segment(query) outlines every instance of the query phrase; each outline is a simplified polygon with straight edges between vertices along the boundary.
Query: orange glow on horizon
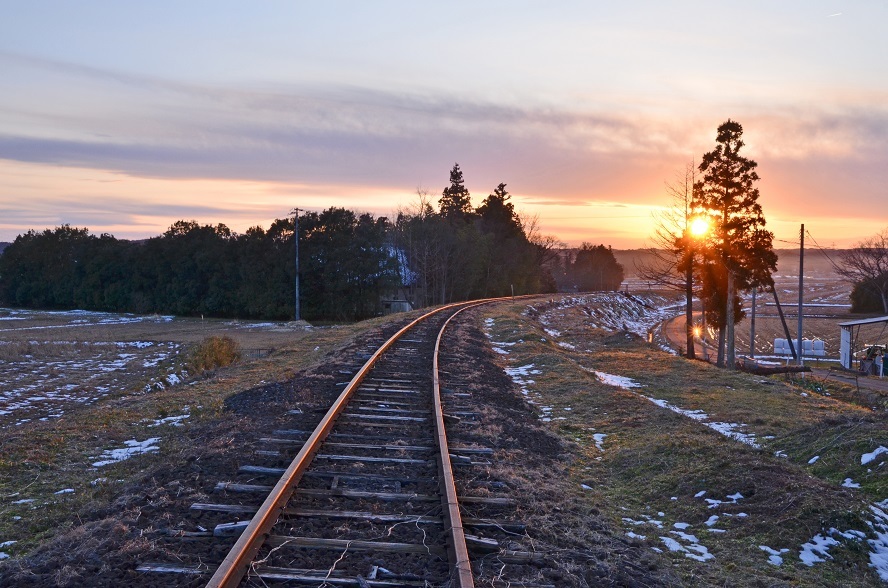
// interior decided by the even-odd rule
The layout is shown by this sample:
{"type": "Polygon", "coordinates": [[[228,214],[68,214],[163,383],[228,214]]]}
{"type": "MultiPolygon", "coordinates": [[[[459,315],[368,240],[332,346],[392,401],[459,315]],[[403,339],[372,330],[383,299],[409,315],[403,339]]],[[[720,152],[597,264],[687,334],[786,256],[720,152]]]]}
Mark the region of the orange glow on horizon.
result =
{"type": "MultiPolygon", "coordinates": [[[[94,234],[109,233],[121,238],[143,238],[160,235],[176,220],[191,220],[212,225],[223,223],[239,234],[256,225],[267,228],[275,218],[284,218],[294,206],[315,212],[334,206],[391,218],[399,208],[410,210],[416,203],[415,188],[314,184],[266,181],[137,177],[105,170],[0,160],[0,241],[10,241],[30,229],[41,230],[65,224],[87,228],[94,234]]],[[[636,193],[622,201],[614,195],[603,201],[588,193],[539,196],[516,191],[513,201],[519,214],[538,217],[538,230],[576,248],[584,241],[620,249],[648,248],[656,226],[655,212],[662,212],[668,199],[656,189],[663,181],[652,177],[649,183],[655,187],[642,196],[636,193]]],[[[779,196],[772,204],[764,203],[768,226],[777,239],[795,240],[801,221],[822,247],[847,247],[885,228],[885,221],[878,218],[843,217],[820,215],[808,209],[801,218],[792,198],[779,196]]],[[[478,206],[486,193],[474,188],[473,204],[478,206]]],[[[437,207],[438,193],[431,194],[430,203],[437,207]]]]}

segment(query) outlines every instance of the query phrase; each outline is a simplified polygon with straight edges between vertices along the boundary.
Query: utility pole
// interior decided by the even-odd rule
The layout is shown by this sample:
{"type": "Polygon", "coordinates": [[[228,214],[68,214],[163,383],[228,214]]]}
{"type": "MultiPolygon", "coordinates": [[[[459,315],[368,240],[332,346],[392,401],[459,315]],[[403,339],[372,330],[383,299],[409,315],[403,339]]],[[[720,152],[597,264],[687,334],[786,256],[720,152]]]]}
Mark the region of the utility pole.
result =
{"type": "Polygon", "coordinates": [[[297,321],[301,320],[300,303],[299,270],[299,240],[298,213],[303,209],[294,208],[291,212],[294,217],[294,233],[295,255],[295,261],[294,265],[295,269],[295,289],[294,320],[297,321]]]}
{"type": "Polygon", "coordinates": [[[803,275],[804,269],[804,224],[801,224],[800,233],[800,251],[799,274],[798,317],[797,350],[798,348],[798,365],[801,366],[804,364],[803,355],[803,297],[804,279],[803,275]]]}

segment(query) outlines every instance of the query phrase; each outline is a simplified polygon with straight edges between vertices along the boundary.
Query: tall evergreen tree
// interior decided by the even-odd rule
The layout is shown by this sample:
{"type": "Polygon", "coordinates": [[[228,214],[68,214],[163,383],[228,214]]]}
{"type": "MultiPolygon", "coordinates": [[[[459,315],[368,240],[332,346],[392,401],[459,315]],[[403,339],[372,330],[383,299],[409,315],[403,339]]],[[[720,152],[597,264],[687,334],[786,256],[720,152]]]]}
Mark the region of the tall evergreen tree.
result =
{"type": "Polygon", "coordinates": [[[772,286],[771,272],[776,269],[776,255],[773,250],[773,234],[764,229],[766,223],[759,200],[757,163],[741,155],[743,127],[739,123],[729,119],[718,127],[715,148],[703,156],[699,169],[704,178],[695,184],[692,208],[706,211],[712,220],[713,234],[710,251],[713,258],[725,268],[724,302],[724,333],[720,332],[719,340],[726,343],[719,346],[718,365],[727,364],[728,369],[734,369],[735,359],[734,326],[739,317],[736,311],[737,292],[761,285],[772,286]]]}
{"type": "Polygon", "coordinates": [[[513,205],[510,201],[511,195],[507,192],[505,183],[500,183],[496,188],[493,193],[488,196],[477,209],[477,213],[484,232],[495,234],[498,238],[525,238],[521,223],[513,205]]]}
{"type": "Polygon", "coordinates": [[[469,221],[472,216],[473,212],[470,199],[470,194],[464,183],[463,174],[457,162],[455,163],[450,173],[450,185],[443,190],[442,196],[439,200],[439,207],[441,216],[449,222],[469,221]]]}

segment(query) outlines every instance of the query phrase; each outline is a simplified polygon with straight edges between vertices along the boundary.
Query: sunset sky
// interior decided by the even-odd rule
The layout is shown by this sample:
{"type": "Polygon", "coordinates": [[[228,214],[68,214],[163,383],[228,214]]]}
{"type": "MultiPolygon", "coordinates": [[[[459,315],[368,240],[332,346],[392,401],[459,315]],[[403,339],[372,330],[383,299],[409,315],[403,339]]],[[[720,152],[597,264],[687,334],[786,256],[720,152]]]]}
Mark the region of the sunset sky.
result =
{"type": "Polygon", "coordinates": [[[158,235],[177,219],[226,224],[237,231],[284,216],[294,207],[317,211],[335,205],[387,216],[414,201],[417,189],[428,189],[436,203],[454,162],[459,162],[476,205],[503,181],[520,211],[537,215],[543,231],[573,245],[585,240],[625,248],[645,246],[652,229],[652,211],[670,203],[663,186],[686,164],[714,147],[716,127],[730,117],[744,125],[747,155],[759,163],[761,203],[778,247],[791,247],[802,222],[821,246],[847,246],[888,227],[888,3],[796,1],[716,2],[297,2],[5,2],[0,21],[0,241],[11,241],[21,232],[68,223],[130,239],[158,235]]]}

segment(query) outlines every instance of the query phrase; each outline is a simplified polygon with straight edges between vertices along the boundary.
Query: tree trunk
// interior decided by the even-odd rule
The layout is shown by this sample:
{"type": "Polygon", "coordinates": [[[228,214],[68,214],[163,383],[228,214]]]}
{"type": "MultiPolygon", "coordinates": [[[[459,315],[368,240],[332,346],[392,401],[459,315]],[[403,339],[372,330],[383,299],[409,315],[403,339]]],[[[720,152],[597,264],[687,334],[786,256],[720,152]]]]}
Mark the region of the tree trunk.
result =
{"type": "Polygon", "coordinates": [[[750,349],[749,356],[753,359],[755,356],[755,341],[756,333],[755,335],[756,323],[756,302],[758,286],[757,286],[752,289],[751,311],[750,326],[750,349]]]}
{"type": "Polygon", "coordinates": [[[715,364],[719,367],[724,367],[725,349],[725,326],[719,327],[718,342],[717,363],[715,364]]]}
{"type": "Polygon", "coordinates": [[[726,296],[727,300],[726,315],[726,360],[727,364],[725,367],[729,370],[735,370],[735,328],[734,303],[734,275],[732,270],[728,268],[727,277],[727,289],[726,296]]]}
{"type": "Polygon", "coordinates": [[[689,359],[695,359],[695,351],[693,327],[693,281],[692,264],[689,262],[686,271],[686,325],[686,342],[687,348],[686,357],[689,359]]]}

